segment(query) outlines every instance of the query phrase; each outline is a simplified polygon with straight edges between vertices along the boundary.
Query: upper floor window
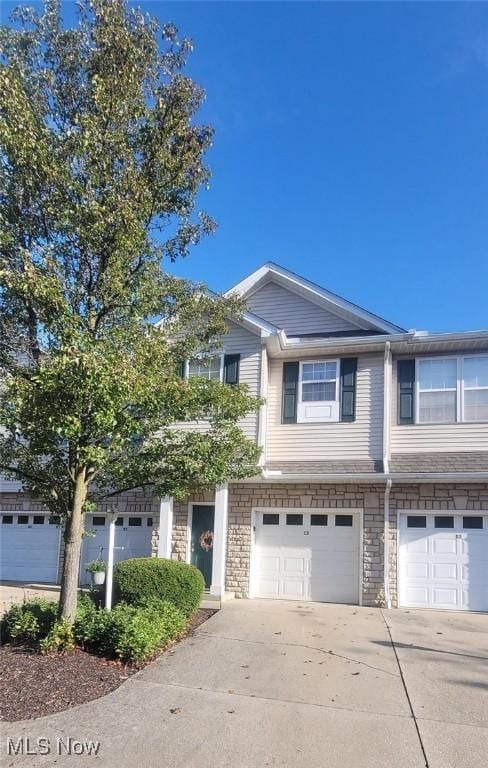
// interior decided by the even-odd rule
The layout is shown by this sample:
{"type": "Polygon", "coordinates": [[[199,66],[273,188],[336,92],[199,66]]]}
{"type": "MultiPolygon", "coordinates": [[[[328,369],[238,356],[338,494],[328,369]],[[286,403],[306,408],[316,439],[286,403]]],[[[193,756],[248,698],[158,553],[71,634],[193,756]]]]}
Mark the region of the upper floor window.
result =
{"type": "Polygon", "coordinates": [[[444,423],[488,421],[488,356],[462,357],[422,359],[417,360],[417,423],[444,423]]]}
{"type": "Polygon", "coordinates": [[[299,396],[297,408],[297,421],[301,422],[334,421],[339,421],[339,361],[335,360],[303,361],[300,366],[299,396]]]}
{"type": "Polygon", "coordinates": [[[188,377],[202,377],[211,380],[221,380],[222,356],[217,356],[190,360],[188,364],[188,377]]]}
{"type": "Polygon", "coordinates": [[[488,421],[488,357],[473,357],[464,359],[464,421],[488,421]]]}
{"type": "Polygon", "coordinates": [[[231,353],[233,354],[223,354],[205,357],[195,358],[180,364],[180,375],[185,378],[189,378],[202,377],[208,380],[214,380],[223,382],[230,385],[235,385],[239,384],[240,362],[241,354],[231,353]]]}

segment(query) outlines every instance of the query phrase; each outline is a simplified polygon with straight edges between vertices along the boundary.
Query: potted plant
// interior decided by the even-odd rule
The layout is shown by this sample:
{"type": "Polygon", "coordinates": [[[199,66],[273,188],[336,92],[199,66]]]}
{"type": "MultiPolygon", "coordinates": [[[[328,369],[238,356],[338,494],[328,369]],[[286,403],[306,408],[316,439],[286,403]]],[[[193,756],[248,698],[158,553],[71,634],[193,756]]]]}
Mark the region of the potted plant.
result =
{"type": "Polygon", "coordinates": [[[105,584],[106,567],[106,563],[102,560],[98,559],[87,564],[85,570],[91,574],[92,584],[98,586],[105,584]]]}

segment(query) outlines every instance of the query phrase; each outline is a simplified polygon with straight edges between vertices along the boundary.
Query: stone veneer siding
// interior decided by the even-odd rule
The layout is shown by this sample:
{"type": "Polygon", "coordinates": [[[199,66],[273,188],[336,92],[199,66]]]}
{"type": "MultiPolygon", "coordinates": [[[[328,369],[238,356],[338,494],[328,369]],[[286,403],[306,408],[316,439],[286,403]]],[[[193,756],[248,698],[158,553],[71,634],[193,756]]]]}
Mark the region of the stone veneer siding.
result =
{"type": "Polygon", "coordinates": [[[477,510],[488,511],[488,484],[412,484],[394,484],[393,484],[390,496],[389,536],[389,562],[388,569],[390,594],[393,607],[397,606],[398,596],[397,545],[397,512],[405,510],[424,510],[428,513],[443,510],[449,510],[453,512],[467,510],[472,511],[477,510]]]}

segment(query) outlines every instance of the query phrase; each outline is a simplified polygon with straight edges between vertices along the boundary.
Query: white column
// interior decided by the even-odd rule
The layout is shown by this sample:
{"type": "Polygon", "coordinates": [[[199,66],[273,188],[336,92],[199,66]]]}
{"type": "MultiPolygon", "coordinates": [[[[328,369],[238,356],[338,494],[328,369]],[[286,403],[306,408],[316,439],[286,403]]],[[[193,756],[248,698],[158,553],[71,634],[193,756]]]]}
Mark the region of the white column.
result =
{"type": "Polygon", "coordinates": [[[173,524],[173,498],[168,496],[161,499],[160,504],[159,534],[158,545],[158,557],[162,558],[171,559],[172,530],[173,524]]]}
{"type": "Polygon", "coordinates": [[[212,573],[212,581],[210,589],[210,594],[218,596],[222,596],[225,591],[225,578],[226,556],[227,534],[228,487],[226,483],[216,488],[215,499],[214,528],[213,550],[212,573]]]}
{"type": "Polygon", "coordinates": [[[105,602],[105,607],[107,611],[110,611],[112,606],[113,571],[115,536],[115,525],[117,517],[115,513],[108,514],[109,520],[108,558],[107,563],[106,579],[105,602]]]}

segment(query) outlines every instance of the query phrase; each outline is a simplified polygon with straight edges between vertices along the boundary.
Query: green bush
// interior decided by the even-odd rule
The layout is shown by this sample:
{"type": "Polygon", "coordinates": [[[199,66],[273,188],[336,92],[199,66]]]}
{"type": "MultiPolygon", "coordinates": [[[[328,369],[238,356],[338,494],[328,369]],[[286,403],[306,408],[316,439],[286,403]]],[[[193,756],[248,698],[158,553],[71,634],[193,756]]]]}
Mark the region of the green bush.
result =
{"type": "Polygon", "coordinates": [[[73,629],[73,633],[77,643],[86,648],[111,656],[116,656],[124,661],[140,663],[174,639],[183,631],[186,625],[186,617],[170,603],[153,600],[139,606],[118,603],[110,613],[85,601],[80,605],[73,629]]]}
{"type": "Polygon", "coordinates": [[[158,558],[136,558],[118,562],[114,569],[114,593],[116,602],[124,602],[134,605],[140,605],[152,599],[157,599],[171,603],[187,616],[191,615],[198,607],[204,591],[204,582],[203,575],[196,567],[182,562],[158,558]]]}
{"type": "Polygon", "coordinates": [[[44,600],[35,600],[25,604],[12,606],[2,621],[2,638],[20,642],[38,641],[42,653],[66,652],[77,645],[101,654],[117,657],[126,662],[140,663],[178,637],[186,627],[186,615],[171,603],[156,599],[146,599],[136,606],[121,602],[110,612],[98,607],[88,595],[79,595],[75,623],[71,627],[67,621],[57,620],[57,604],[44,600]]]}
{"type": "Polygon", "coordinates": [[[45,638],[49,633],[56,621],[58,607],[57,603],[39,598],[19,605],[14,604],[5,614],[1,623],[1,630],[2,643],[10,640],[20,643],[31,642],[45,638]]]}
{"type": "Polygon", "coordinates": [[[143,606],[135,606],[121,603],[116,606],[111,613],[110,632],[110,642],[114,645],[111,649],[118,657],[125,661],[136,662],[142,662],[158,650],[163,648],[183,631],[186,625],[185,615],[170,603],[158,601],[154,601],[143,606]]]}
{"type": "Polygon", "coordinates": [[[103,650],[106,629],[110,615],[105,611],[97,606],[91,597],[87,595],[81,595],[78,600],[76,618],[73,627],[73,634],[77,644],[82,647],[90,647],[103,650]]]}
{"type": "Polygon", "coordinates": [[[40,646],[42,654],[55,653],[63,653],[74,649],[75,645],[75,640],[72,625],[66,620],[58,620],[52,627],[50,631],[45,638],[40,641],[40,646]]]}

